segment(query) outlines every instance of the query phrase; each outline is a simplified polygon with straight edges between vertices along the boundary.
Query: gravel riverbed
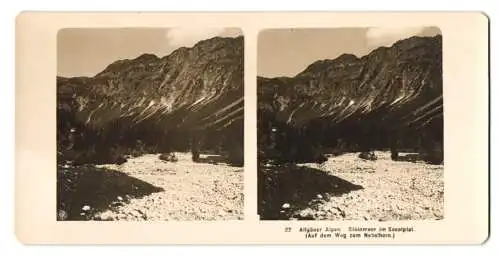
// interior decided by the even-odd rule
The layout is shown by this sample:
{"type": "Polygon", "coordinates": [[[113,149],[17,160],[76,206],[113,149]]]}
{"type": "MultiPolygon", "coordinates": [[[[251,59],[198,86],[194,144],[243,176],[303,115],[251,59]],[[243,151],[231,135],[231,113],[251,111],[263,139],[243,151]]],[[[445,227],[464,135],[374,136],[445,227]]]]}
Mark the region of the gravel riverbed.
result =
{"type": "Polygon", "coordinates": [[[284,166],[262,166],[259,175],[259,211],[262,219],[289,220],[299,219],[320,220],[376,220],[380,221],[397,220],[409,220],[440,219],[444,218],[444,176],[443,165],[433,165],[421,162],[397,161],[390,160],[390,152],[380,152],[374,152],[379,159],[374,161],[359,159],[358,154],[350,153],[335,157],[331,157],[325,162],[321,164],[312,163],[284,166]]]}
{"type": "Polygon", "coordinates": [[[176,153],[177,162],[169,162],[160,160],[157,154],[149,154],[130,159],[122,165],[113,164],[73,168],[68,166],[58,168],[58,191],[59,215],[66,215],[66,219],[91,220],[166,221],[211,220],[243,220],[243,168],[229,166],[223,163],[196,163],[191,160],[191,153],[176,153]]]}

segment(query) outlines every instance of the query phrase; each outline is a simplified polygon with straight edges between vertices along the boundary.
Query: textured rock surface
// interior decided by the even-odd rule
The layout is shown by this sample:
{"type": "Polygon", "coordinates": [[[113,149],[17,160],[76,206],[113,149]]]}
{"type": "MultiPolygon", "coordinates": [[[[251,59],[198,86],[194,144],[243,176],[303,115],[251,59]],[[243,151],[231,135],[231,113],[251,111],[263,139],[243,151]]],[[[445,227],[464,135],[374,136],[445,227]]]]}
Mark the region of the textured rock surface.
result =
{"type": "Polygon", "coordinates": [[[330,158],[320,165],[312,163],[296,165],[262,168],[259,174],[259,213],[263,219],[287,220],[291,219],[314,220],[374,220],[378,221],[401,220],[442,219],[444,215],[444,180],[443,165],[432,165],[422,162],[394,161],[390,160],[390,152],[376,151],[377,161],[362,160],[352,153],[330,158]],[[283,203],[290,206],[286,208],[282,208],[283,203]]]}
{"type": "MultiPolygon", "coordinates": [[[[305,70],[294,77],[258,78],[259,144],[261,151],[267,150],[273,139],[271,128],[277,129],[276,136],[282,137],[273,140],[285,142],[295,141],[298,143],[286,143],[277,150],[293,159],[304,156],[308,148],[315,144],[345,151],[395,147],[424,148],[428,150],[442,152],[443,112],[442,81],[442,56],[441,35],[433,37],[414,37],[396,42],[392,47],[381,47],[360,58],[350,54],[344,54],[333,60],[323,60],[312,63],[305,70]]],[[[260,155],[268,157],[269,153],[260,155]]]]}
{"type": "MultiPolygon", "coordinates": [[[[130,159],[123,165],[109,164],[96,166],[60,168],[58,175],[58,216],[66,215],[66,220],[120,220],[137,221],[192,220],[236,220],[243,219],[243,169],[229,166],[225,164],[198,163],[192,162],[190,154],[186,153],[176,153],[179,162],[168,162],[160,160],[158,154],[149,154],[130,159]],[[81,209],[86,206],[85,210],[81,209]]],[[[202,159],[211,157],[206,155],[201,155],[202,159]]]]}

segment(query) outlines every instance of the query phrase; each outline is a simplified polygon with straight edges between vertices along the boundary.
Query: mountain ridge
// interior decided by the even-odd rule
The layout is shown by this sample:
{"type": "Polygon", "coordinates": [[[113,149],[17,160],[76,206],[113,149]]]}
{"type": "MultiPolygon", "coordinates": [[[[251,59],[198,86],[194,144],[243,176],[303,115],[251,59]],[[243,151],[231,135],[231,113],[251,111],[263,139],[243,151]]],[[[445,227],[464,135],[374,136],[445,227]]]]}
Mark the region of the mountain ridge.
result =
{"type": "MultiPolygon", "coordinates": [[[[409,134],[424,134],[429,136],[421,140],[442,144],[442,123],[443,110],[442,97],[442,36],[438,35],[433,37],[412,37],[398,41],[390,47],[380,47],[359,58],[351,54],[341,54],[338,58],[313,62],[295,76],[272,78],[257,77],[260,121],[259,128],[262,132],[260,147],[264,149],[266,141],[271,140],[270,127],[279,125],[285,132],[286,140],[309,140],[313,143],[337,147],[340,140],[348,140],[347,144],[361,149],[388,147],[409,134]]],[[[414,141],[407,143],[414,147],[421,144],[414,141]]]]}
{"type": "Polygon", "coordinates": [[[315,65],[317,63],[326,62],[330,61],[331,62],[335,61],[339,59],[347,58],[362,59],[375,52],[382,51],[386,50],[392,47],[397,46],[406,42],[409,40],[419,40],[429,38],[434,38],[441,41],[442,39],[442,34],[438,34],[434,36],[412,36],[405,39],[401,39],[395,42],[390,46],[380,46],[375,48],[371,50],[367,53],[362,55],[357,55],[353,53],[342,53],[337,56],[338,57],[332,58],[320,59],[312,62],[303,69],[294,75],[293,76],[289,75],[289,76],[284,75],[278,76],[271,76],[273,77],[267,76],[259,75],[257,77],[270,79],[275,78],[292,78],[307,70],[311,66],[315,65]]]}
{"type": "Polygon", "coordinates": [[[136,147],[135,141],[142,141],[156,149],[171,150],[177,146],[183,149],[188,148],[194,137],[206,138],[208,133],[218,133],[221,137],[227,129],[232,137],[242,133],[243,123],[243,36],[234,38],[226,37],[218,37],[201,41],[190,48],[182,47],[161,58],[153,54],[142,54],[134,59],[117,60],[92,77],[81,77],[71,78],[57,77],[58,105],[58,144],[65,144],[71,130],[76,127],[83,133],[76,144],[84,145],[79,148],[103,147],[109,148],[114,145],[127,144],[119,146],[136,147]],[[91,137],[94,142],[83,142],[91,137]]]}

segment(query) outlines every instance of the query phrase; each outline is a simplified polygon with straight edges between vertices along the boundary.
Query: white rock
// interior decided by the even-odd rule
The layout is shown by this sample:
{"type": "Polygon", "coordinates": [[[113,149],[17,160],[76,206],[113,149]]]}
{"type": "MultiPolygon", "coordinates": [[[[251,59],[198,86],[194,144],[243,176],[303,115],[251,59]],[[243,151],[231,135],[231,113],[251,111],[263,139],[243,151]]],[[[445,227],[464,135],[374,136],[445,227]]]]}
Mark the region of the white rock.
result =
{"type": "Polygon", "coordinates": [[[321,194],[317,194],[317,198],[320,199],[324,198],[323,197],[321,194]]]}
{"type": "Polygon", "coordinates": [[[100,218],[103,220],[113,220],[113,212],[109,211],[104,211],[106,212],[102,212],[100,215],[100,218]]]}
{"type": "Polygon", "coordinates": [[[91,207],[87,205],[83,206],[82,209],[83,211],[87,211],[91,209],[91,207]]]}
{"type": "Polygon", "coordinates": [[[121,201],[124,199],[120,196],[117,196],[117,199],[121,201]]]}
{"type": "Polygon", "coordinates": [[[283,209],[287,209],[290,208],[290,204],[286,203],[285,202],[282,206],[283,209]]]}
{"type": "Polygon", "coordinates": [[[56,219],[61,220],[65,220],[69,217],[68,216],[67,212],[63,210],[59,210],[58,213],[58,218],[56,219]]]}

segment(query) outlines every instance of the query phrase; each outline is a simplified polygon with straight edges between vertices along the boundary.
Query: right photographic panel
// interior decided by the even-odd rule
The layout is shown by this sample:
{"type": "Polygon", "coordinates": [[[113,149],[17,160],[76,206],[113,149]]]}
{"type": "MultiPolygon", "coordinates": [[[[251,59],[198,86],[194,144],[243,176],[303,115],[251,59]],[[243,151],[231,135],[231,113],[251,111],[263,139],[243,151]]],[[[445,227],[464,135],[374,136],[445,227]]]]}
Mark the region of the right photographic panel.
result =
{"type": "Polygon", "coordinates": [[[258,75],[257,79],[258,105],[258,212],[261,220],[356,220],[379,221],[408,220],[440,220],[444,218],[443,114],[442,36],[438,27],[397,27],[381,27],[351,28],[316,28],[270,29],[261,31],[258,40],[258,75]]]}

